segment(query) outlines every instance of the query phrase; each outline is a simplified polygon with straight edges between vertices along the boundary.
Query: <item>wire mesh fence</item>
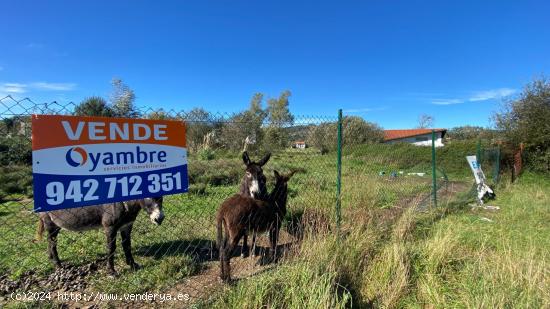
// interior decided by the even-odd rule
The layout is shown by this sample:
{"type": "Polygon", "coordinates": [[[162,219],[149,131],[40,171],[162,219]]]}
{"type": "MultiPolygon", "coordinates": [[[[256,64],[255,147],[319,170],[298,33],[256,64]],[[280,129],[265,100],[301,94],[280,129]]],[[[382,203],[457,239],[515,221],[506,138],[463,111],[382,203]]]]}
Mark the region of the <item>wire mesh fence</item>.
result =
{"type": "MultiPolygon", "coordinates": [[[[472,179],[463,154],[475,154],[475,148],[462,145],[434,149],[406,144],[384,144],[382,133],[352,117],[344,117],[342,124],[342,146],[338,148],[338,117],[295,116],[289,121],[268,121],[265,115],[246,112],[233,114],[211,113],[201,109],[182,111],[145,108],[138,111],[141,118],[178,120],[186,122],[188,151],[189,193],[165,196],[162,202],[165,218],[161,225],[153,225],[145,214],[138,215],[132,225],[131,242],[118,241],[118,247],[131,246],[135,261],[142,267],[135,269],[127,265],[127,257],[122,250],[116,250],[114,262],[119,276],[109,277],[105,228],[77,232],[62,230],[55,236],[62,267],[56,268],[49,256],[47,230],[42,242],[36,234],[39,217],[33,212],[31,131],[30,118],[31,114],[75,114],[75,104],[39,104],[27,99],[20,101],[7,97],[0,100],[0,235],[0,296],[7,297],[12,291],[85,291],[110,294],[137,293],[148,291],[184,293],[190,303],[213,296],[220,286],[218,245],[216,241],[216,213],[222,201],[239,192],[245,171],[242,154],[245,150],[256,163],[268,153],[272,155],[262,168],[267,180],[267,190],[272,191],[276,180],[274,170],[283,174],[296,173],[289,181],[287,209],[278,243],[278,252],[283,257],[292,255],[292,248],[299,245],[304,233],[336,232],[340,213],[336,212],[337,200],[341,202],[342,230],[348,229],[357,213],[366,208],[390,208],[403,210],[410,207],[425,209],[436,206],[438,198],[443,199],[451,193],[465,189],[472,179]],[[341,156],[341,179],[337,174],[339,152],[341,156]],[[341,183],[341,195],[337,196],[337,183],[341,183]],[[457,190],[448,190],[454,184],[457,190]]],[[[240,257],[241,247],[231,261],[232,276],[237,279],[246,278],[274,267],[278,264],[264,260],[270,244],[267,234],[259,234],[258,251],[240,257]]],[[[75,208],[63,211],[73,217],[83,216],[75,208]]],[[[107,300],[96,298],[88,303],[107,300]]]]}

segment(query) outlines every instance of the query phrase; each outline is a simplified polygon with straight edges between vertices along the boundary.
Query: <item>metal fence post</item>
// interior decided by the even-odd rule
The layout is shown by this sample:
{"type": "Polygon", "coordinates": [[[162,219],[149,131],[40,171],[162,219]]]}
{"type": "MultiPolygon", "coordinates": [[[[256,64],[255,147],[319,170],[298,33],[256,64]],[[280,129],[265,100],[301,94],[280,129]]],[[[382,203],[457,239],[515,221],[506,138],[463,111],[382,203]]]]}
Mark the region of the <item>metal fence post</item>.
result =
{"type": "Polygon", "coordinates": [[[338,109],[338,114],[337,139],[337,181],[336,212],[336,222],[338,230],[340,229],[341,221],[341,172],[342,140],[342,109],[338,109]]]}
{"type": "Polygon", "coordinates": [[[500,145],[498,145],[496,151],[496,159],[494,171],[494,175],[493,180],[496,185],[499,181],[500,171],[500,162],[501,152],[500,145]]]}
{"type": "Polygon", "coordinates": [[[478,164],[480,164],[482,159],[481,154],[482,156],[481,149],[481,141],[479,138],[478,141],[476,149],[476,157],[478,164]]]}
{"type": "Polygon", "coordinates": [[[437,207],[437,184],[436,165],[436,160],[435,143],[435,139],[436,135],[435,130],[432,130],[432,179],[433,201],[434,207],[437,207]]]}

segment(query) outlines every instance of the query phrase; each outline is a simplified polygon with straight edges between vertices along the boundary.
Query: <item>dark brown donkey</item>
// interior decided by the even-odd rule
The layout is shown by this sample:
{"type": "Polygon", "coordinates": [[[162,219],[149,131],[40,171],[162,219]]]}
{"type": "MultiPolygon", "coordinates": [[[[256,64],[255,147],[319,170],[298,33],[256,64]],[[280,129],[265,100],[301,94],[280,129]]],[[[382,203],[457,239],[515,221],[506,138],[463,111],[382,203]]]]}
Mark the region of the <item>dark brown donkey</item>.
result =
{"type": "Polygon", "coordinates": [[[148,198],[123,202],[52,211],[40,213],[40,219],[38,229],[38,237],[41,239],[44,229],[48,232],[48,247],[49,257],[56,267],[61,267],[61,262],[58,256],[57,249],[57,236],[61,229],[73,231],[83,231],[93,229],[97,229],[103,227],[106,235],[106,243],[108,255],[108,264],[109,272],[116,277],[117,274],[114,268],[114,254],[116,246],[116,237],[117,231],[120,231],[122,242],[122,246],[125,256],[127,264],[134,270],[138,269],[139,265],[134,261],[131,251],[131,233],[134,222],[140,210],[144,209],[153,223],[160,225],[165,217],[162,208],[163,197],[148,198]]]}
{"type": "Polygon", "coordinates": [[[221,205],[217,215],[217,240],[220,254],[221,276],[222,280],[226,281],[230,281],[230,260],[234,250],[241,238],[249,232],[258,233],[269,231],[271,255],[274,259],[276,255],[276,248],[279,232],[283,218],[286,214],[286,205],[288,192],[287,183],[294,172],[286,176],[282,176],[275,170],[276,184],[267,201],[263,201],[240,195],[235,195],[224,201],[221,205]]]}
{"type": "MultiPolygon", "coordinates": [[[[257,162],[251,161],[246,150],[242,156],[243,161],[246,166],[245,174],[242,180],[239,195],[246,197],[250,197],[261,200],[267,201],[268,195],[266,185],[266,178],[263,172],[262,168],[268,161],[271,155],[270,153],[266,154],[261,160],[257,162]]],[[[244,257],[249,254],[248,239],[247,233],[244,235],[241,251],[241,256],[244,257]]],[[[252,255],[255,256],[255,233],[253,236],[253,248],[252,255]]]]}

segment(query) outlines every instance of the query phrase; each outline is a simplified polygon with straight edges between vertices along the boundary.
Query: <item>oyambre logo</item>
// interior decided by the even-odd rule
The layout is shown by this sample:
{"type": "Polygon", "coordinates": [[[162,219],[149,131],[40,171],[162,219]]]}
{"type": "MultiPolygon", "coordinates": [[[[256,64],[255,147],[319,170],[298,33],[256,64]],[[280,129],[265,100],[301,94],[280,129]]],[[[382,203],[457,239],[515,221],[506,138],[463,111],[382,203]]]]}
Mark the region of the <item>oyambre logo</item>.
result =
{"type": "Polygon", "coordinates": [[[81,147],[73,147],[68,150],[66,154],[66,160],[68,164],[74,167],[82,166],[83,165],[87,162],[88,156],[87,152],[81,147]],[[72,154],[77,153],[76,157],[79,157],[79,159],[75,160],[75,155],[72,154]]]}

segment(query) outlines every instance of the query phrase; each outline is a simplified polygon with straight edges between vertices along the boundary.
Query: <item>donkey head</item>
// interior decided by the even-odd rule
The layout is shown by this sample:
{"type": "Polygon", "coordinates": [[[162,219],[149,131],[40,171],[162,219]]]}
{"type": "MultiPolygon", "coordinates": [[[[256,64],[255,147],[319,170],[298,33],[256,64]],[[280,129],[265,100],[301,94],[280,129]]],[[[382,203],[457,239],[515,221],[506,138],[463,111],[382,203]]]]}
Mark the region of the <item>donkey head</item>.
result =
{"type": "Polygon", "coordinates": [[[288,188],[287,183],[290,179],[295,173],[297,171],[293,171],[286,175],[281,175],[278,171],[274,170],[274,175],[276,179],[276,183],[274,188],[270,195],[270,199],[286,214],[286,205],[288,193],[288,188]]]}
{"type": "Polygon", "coordinates": [[[256,162],[251,161],[249,157],[247,152],[245,151],[242,156],[244,164],[246,165],[246,169],[244,177],[241,186],[241,195],[249,196],[253,198],[262,199],[267,196],[266,182],[266,178],[263,172],[262,168],[268,161],[271,155],[270,153],[266,154],[260,161],[256,162]]]}
{"type": "Polygon", "coordinates": [[[151,221],[157,225],[161,224],[164,218],[164,213],[162,207],[163,201],[163,197],[144,198],[143,200],[140,200],[140,205],[143,210],[148,214],[151,221]]]}

